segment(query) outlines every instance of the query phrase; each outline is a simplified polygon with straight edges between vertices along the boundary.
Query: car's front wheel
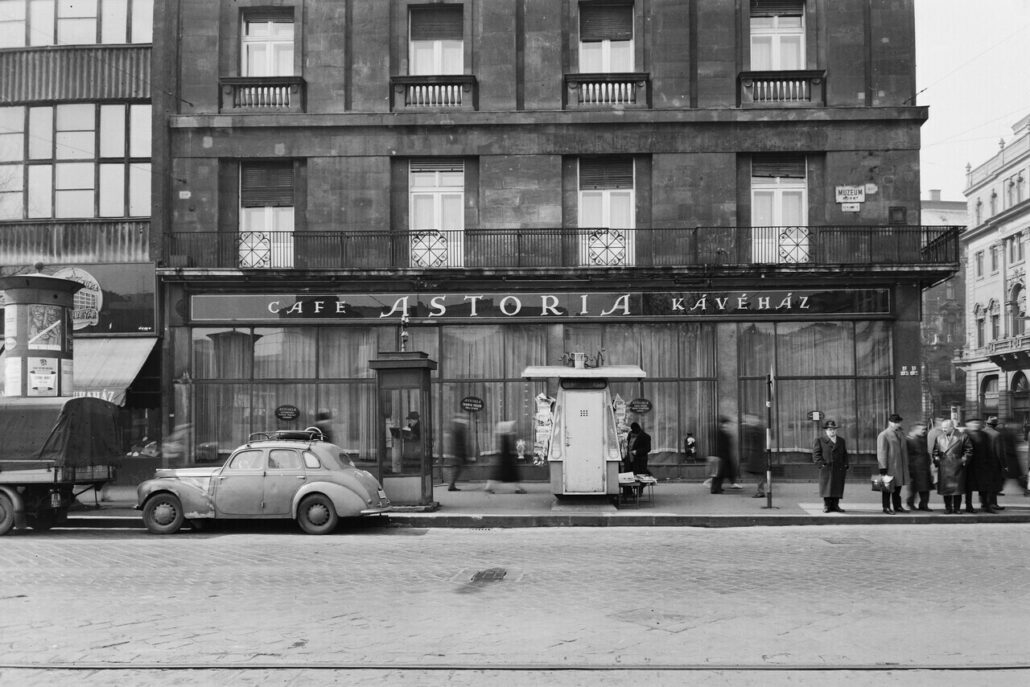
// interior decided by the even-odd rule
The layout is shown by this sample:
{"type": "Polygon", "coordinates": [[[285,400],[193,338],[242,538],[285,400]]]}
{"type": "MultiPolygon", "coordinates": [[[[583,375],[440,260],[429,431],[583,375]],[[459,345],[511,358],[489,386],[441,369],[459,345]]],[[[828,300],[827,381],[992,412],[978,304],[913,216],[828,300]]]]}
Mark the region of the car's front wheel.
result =
{"type": "Polygon", "coordinates": [[[143,521],[148,531],[155,534],[173,534],[180,529],[184,521],[183,511],[180,500],[172,494],[162,493],[151,497],[146,503],[143,510],[143,521]]]}
{"type": "Polygon", "coordinates": [[[326,534],[332,532],[338,524],[338,516],[331,500],[323,494],[314,494],[304,498],[299,505],[297,519],[301,528],[308,534],[326,534]]]}

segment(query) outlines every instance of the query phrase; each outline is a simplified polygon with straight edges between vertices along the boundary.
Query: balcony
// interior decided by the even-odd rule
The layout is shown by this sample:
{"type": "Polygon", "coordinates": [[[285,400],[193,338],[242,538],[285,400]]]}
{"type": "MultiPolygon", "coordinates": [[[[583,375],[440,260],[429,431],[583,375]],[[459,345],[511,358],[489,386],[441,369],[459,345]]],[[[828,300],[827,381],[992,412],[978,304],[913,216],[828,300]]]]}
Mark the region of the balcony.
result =
{"type": "Polygon", "coordinates": [[[40,261],[47,263],[99,263],[112,262],[141,263],[150,261],[150,220],[43,220],[0,223],[0,264],[6,265],[33,264],[40,261]]]}
{"type": "Polygon", "coordinates": [[[478,85],[474,75],[428,75],[426,76],[391,76],[391,105],[393,111],[444,110],[478,110],[478,85]]]}
{"type": "Polygon", "coordinates": [[[188,268],[354,270],[429,270],[462,268],[485,269],[612,268],[642,267],[659,268],[779,266],[805,268],[818,267],[896,267],[948,269],[959,262],[958,227],[926,226],[821,226],[817,227],[718,227],[610,229],[558,228],[500,229],[472,229],[445,231],[351,232],[196,232],[170,234],[165,266],[188,268]]]}
{"type": "Polygon", "coordinates": [[[564,74],[563,108],[570,110],[577,109],[650,108],[652,103],[650,73],[596,73],[592,74],[564,74]]]}
{"type": "Polygon", "coordinates": [[[305,81],[300,76],[282,76],[280,77],[222,77],[219,81],[221,97],[220,112],[248,113],[304,112],[305,81]]]}
{"type": "Polygon", "coordinates": [[[826,106],[825,89],[826,79],[824,70],[798,70],[796,71],[755,71],[741,72],[738,76],[738,106],[781,107],[797,107],[826,106]]]}

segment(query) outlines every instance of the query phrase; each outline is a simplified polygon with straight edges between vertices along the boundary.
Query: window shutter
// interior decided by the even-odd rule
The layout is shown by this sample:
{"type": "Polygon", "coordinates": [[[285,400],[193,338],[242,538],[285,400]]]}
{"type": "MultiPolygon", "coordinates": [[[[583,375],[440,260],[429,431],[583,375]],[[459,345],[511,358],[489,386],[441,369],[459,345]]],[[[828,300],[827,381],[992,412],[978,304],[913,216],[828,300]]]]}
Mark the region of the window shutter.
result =
{"type": "Polygon", "coordinates": [[[790,16],[803,16],[805,5],[804,0],[751,0],[751,5],[750,16],[755,17],[790,16]]]}
{"type": "Polygon", "coordinates": [[[442,158],[440,159],[411,161],[410,166],[411,173],[428,172],[464,172],[464,162],[460,159],[454,159],[442,158]]]}
{"type": "Polygon", "coordinates": [[[605,40],[623,41],[632,40],[633,36],[633,4],[580,4],[580,40],[584,42],[595,42],[605,40]]]}
{"type": "Polygon", "coordinates": [[[417,7],[411,8],[409,17],[411,40],[463,40],[463,9],[461,5],[440,5],[428,7],[417,7]]]}
{"type": "Polygon", "coordinates": [[[610,157],[606,158],[580,158],[579,173],[581,190],[614,189],[633,189],[633,159],[629,157],[610,157]]]}
{"type": "Polygon", "coordinates": [[[757,155],[752,158],[752,177],[787,178],[806,178],[806,158],[802,155],[785,155],[757,155]]]}
{"type": "Polygon", "coordinates": [[[253,10],[247,10],[244,14],[244,20],[249,23],[263,23],[267,22],[288,23],[293,23],[293,15],[292,8],[278,9],[273,9],[253,10]]]}
{"type": "Polygon", "coordinates": [[[243,163],[241,170],[241,207],[294,207],[294,172],[292,163],[281,164],[273,163],[243,163]]]}

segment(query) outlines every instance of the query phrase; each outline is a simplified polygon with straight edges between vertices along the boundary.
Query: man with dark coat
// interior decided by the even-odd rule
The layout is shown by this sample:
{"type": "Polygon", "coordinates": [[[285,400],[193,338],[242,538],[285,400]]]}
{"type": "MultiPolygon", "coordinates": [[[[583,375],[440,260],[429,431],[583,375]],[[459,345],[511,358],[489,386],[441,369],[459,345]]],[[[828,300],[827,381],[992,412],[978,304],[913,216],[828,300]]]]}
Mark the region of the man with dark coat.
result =
{"type": "Polygon", "coordinates": [[[844,439],[837,436],[837,426],[834,420],[828,420],[824,425],[825,434],[815,439],[812,451],[813,460],[819,467],[819,477],[820,495],[824,501],[824,512],[846,512],[839,507],[839,502],[843,495],[847,470],[850,468],[849,459],[844,439]]]}
{"type": "Polygon", "coordinates": [[[906,503],[910,509],[917,509],[921,511],[931,511],[928,505],[929,493],[933,483],[929,450],[927,436],[927,426],[920,422],[912,425],[906,439],[909,462],[909,493],[906,503]],[[918,508],[914,503],[917,493],[919,498],[918,508]]]}
{"type": "Polygon", "coordinates": [[[1004,484],[1006,468],[1004,440],[1001,435],[995,428],[998,423],[997,418],[993,416],[988,419],[987,426],[983,428],[982,433],[986,440],[986,444],[983,461],[976,461],[977,480],[978,484],[981,509],[987,513],[994,513],[999,512],[1003,509],[997,504],[997,496],[1004,484]]]}
{"type": "Polygon", "coordinates": [[[907,444],[906,439],[901,428],[902,419],[900,415],[891,414],[888,419],[888,427],[877,436],[877,458],[880,475],[891,477],[890,486],[883,489],[882,494],[882,507],[884,513],[892,515],[898,512],[906,512],[901,503],[901,487],[908,483],[909,464],[907,444]]]}
{"type": "Polygon", "coordinates": [[[973,454],[973,445],[969,437],[957,431],[952,420],[946,419],[941,422],[940,431],[936,436],[931,448],[931,455],[934,465],[938,467],[937,491],[944,498],[946,514],[960,514],[962,496],[965,491],[967,465],[973,454]]]}

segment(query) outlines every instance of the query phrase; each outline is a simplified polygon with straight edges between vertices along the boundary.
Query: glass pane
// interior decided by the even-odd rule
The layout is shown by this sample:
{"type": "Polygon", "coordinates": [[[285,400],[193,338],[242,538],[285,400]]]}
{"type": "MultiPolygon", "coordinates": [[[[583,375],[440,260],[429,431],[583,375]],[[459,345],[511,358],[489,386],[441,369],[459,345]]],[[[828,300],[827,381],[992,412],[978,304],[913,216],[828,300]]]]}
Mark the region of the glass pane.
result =
{"type": "Polygon", "coordinates": [[[580,73],[599,73],[604,72],[602,42],[587,42],[585,43],[580,43],[580,64],[579,69],[580,73]]]}
{"type": "Polygon", "coordinates": [[[410,75],[429,75],[435,73],[434,52],[434,46],[433,41],[412,41],[410,45],[411,62],[409,66],[409,71],[410,75]]]}
{"type": "Polygon", "coordinates": [[[55,189],[59,190],[76,189],[94,189],[94,165],[91,163],[65,163],[56,165],[55,189]]]}
{"type": "Polygon", "coordinates": [[[133,43],[152,43],[153,16],[154,12],[153,0],[133,0],[132,23],[130,41],[133,43]]]}
{"type": "Polygon", "coordinates": [[[124,186],[125,168],[123,164],[101,164],[99,184],[100,184],[99,215],[103,217],[119,217],[124,216],[125,212],[124,186]]]}
{"type": "Polygon", "coordinates": [[[634,71],[634,41],[612,41],[610,44],[610,72],[630,72],[634,71]]]}
{"type": "Polygon", "coordinates": [[[243,379],[251,377],[253,338],[249,329],[196,328],[192,330],[193,371],[194,377],[202,379],[226,378],[243,379]]]}
{"type": "Polygon", "coordinates": [[[807,213],[804,204],[804,193],[800,191],[784,191],[782,194],[782,224],[785,226],[807,226],[807,213]]]}
{"type": "Polygon", "coordinates": [[[274,75],[279,76],[292,76],[294,72],[293,44],[277,44],[272,46],[274,66],[274,75]]]}
{"type": "Polygon", "coordinates": [[[751,43],[751,69],[755,71],[767,71],[773,69],[772,50],[772,37],[768,36],[752,36],[751,43]]]}
{"type": "Polygon", "coordinates": [[[30,159],[50,159],[53,155],[53,107],[34,107],[29,110],[29,153],[30,159]]]}
{"type": "Polygon", "coordinates": [[[86,218],[94,216],[94,194],[92,190],[78,191],[55,191],[55,216],[62,218],[86,218]]]}
{"type": "Polygon", "coordinates": [[[129,215],[136,217],[150,216],[151,212],[151,165],[142,163],[133,163],[129,168],[129,215]]]}
{"type": "Polygon", "coordinates": [[[440,74],[459,74],[463,73],[463,41],[441,41],[441,51],[442,53],[440,74]]]}
{"type": "Polygon", "coordinates": [[[53,212],[52,205],[52,178],[53,170],[51,165],[33,165],[28,168],[29,172],[28,179],[28,217],[33,218],[46,218],[51,217],[53,212]]]}
{"type": "Polygon", "coordinates": [[[411,221],[411,226],[413,230],[418,230],[431,229],[435,228],[434,197],[427,194],[416,194],[412,196],[411,221]]]}
{"type": "Polygon", "coordinates": [[[128,0],[104,0],[102,5],[101,26],[101,43],[110,44],[127,43],[128,0]]]}
{"type": "Polygon", "coordinates": [[[798,70],[803,68],[803,63],[802,47],[803,41],[801,36],[784,36],[780,38],[780,61],[779,68],[783,70],[798,70]]]}
{"type": "Polygon", "coordinates": [[[58,19],[58,23],[57,27],[58,37],[57,43],[60,45],[73,45],[96,44],[96,19],[89,19],[58,19]]]}
{"type": "Polygon", "coordinates": [[[776,224],[774,216],[774,192],[770,191],[754,191],[752,198],[752,226],[758,227],[767,226],[772,226],[776,224]]]}
{"type": "Polygon", "coordinates": [[[129,153],[132,158],[149,158],[151,154],[151,139],[152,135],[151,126],[151,105],[130,105],[130,146],[129,153]]]}
{"type": "Polygon", "coordinates": [[[579,226],[586,228],[600,227],[604,226],[603,205],[603,196],[601,191],[585,191],[580,193],[579,226]]]}
{"type": "Polygon", "coordinates": [[[102,105],[100,109],[100,156],[123,158],[125,153],[125,109],[123,105],[102,105]]]}
{"type": "Polygon", "coordinates": [[[307,327],[290,327],[269,329],[259,328],[254,330],[254,377],[268,379],[275,378],[315,378],[316,362],[315,329],[307,327]]]}
{"type": "Polygon", "coordinates": [[[268,75],[267,62],[268,64],[268,46],[264,44],[247,44],[244,49],[245,51],[245,58],[244,63],[245,71],[244,76],[260,77],[268,75]]]}
{"type": "Polygon", "coordinates": [[[30,24],[32,28],[29,34],[29,45],[51,45],[55,44],[54,28],[55,10],[53,0],[32,0],[30,6],[30,24]]]}
{"type": "Polygon", "coordinates": [[[450,194],[445,194],[441,196],[442,209],[441,224],[440,228],[448,230],[463,229],[464,225],[463,218],[463,200],[460,195],[450,194]]]}
{"type": "Polygon", "coordinates": [[[631,191],[613,191],[609,193],[611,206],[610,213],[610,226],[614,228],[631,228],[634,226],[633,195],[631,191]]]}

